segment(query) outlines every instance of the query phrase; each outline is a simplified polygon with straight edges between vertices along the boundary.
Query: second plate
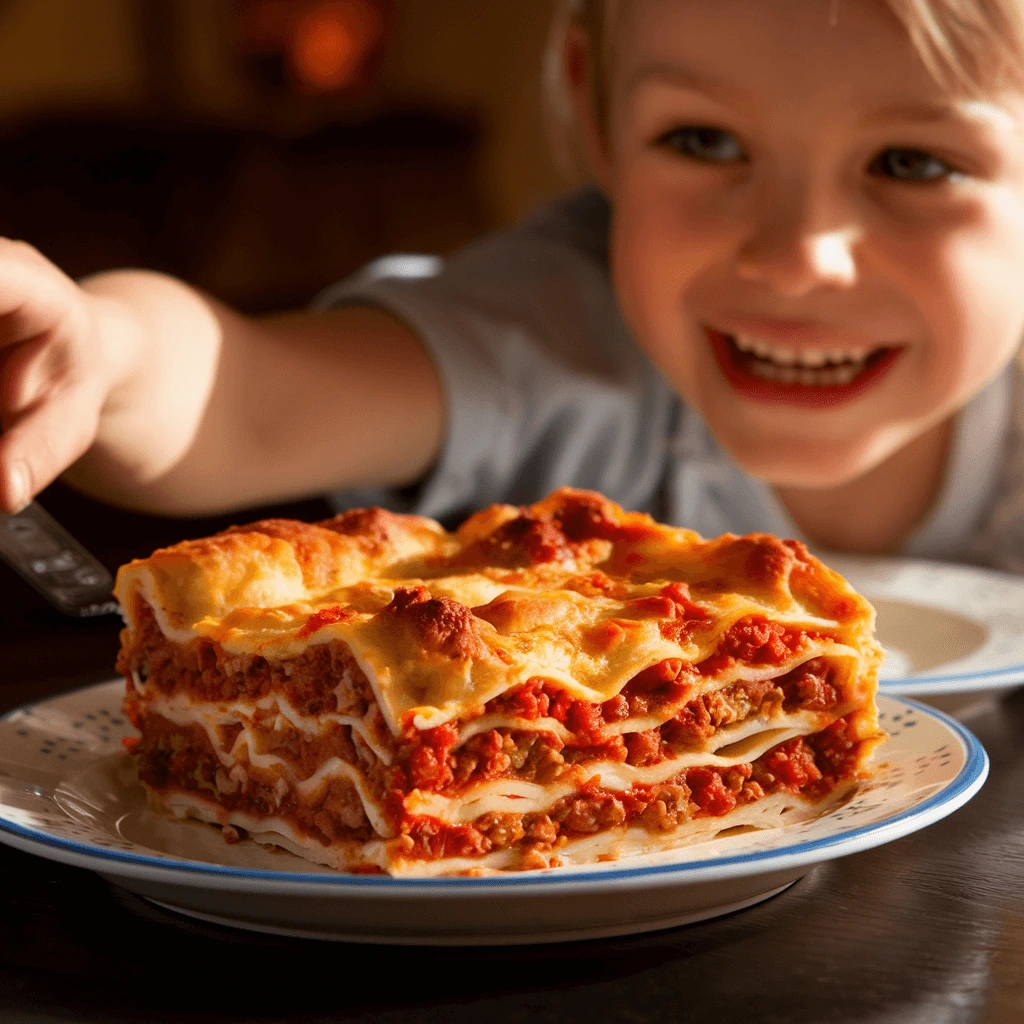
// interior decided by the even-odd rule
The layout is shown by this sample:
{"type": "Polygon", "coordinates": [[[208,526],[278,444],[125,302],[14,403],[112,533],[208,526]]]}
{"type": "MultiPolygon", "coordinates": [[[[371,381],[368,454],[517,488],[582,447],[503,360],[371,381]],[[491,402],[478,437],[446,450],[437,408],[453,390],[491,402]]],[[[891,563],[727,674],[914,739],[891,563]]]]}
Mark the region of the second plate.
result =
{"type": "Polygon", "coordinates": [[[827,564],[845,576],[874,605],[878,613],[877,636],[888,654],[881,673],[880,692],[926,699],[949,710],[1024,684],[1024,578],[971,566],[907,559],[828,555],[827,564]]]}

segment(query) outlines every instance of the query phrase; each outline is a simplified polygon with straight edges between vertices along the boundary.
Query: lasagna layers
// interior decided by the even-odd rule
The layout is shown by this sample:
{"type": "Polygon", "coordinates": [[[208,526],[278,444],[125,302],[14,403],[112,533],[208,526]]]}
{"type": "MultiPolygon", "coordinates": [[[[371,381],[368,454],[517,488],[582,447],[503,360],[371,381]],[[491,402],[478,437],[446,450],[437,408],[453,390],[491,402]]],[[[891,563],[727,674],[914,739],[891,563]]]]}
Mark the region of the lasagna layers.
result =
{"type": "Polygon", "coordinates": [[[880,738],[873,698],[880,658],[870,606],[798,543],[761,535],[711,540],[624,510],[597,494],[564,489],[529,507],[492,506],[449,533],[430,520],[373,509],[353,510],[316,526],[274,519],[166,549],[121,568],[116,589],[127,619],[118,667],[128,676],[126,710],[142,737],[131,742],[142,779],[157,805],[266,840],[337,869],[419,874],[549,867],[659,851],[738,827],[771,827],[818,814],[851,790],[880,738]]]}

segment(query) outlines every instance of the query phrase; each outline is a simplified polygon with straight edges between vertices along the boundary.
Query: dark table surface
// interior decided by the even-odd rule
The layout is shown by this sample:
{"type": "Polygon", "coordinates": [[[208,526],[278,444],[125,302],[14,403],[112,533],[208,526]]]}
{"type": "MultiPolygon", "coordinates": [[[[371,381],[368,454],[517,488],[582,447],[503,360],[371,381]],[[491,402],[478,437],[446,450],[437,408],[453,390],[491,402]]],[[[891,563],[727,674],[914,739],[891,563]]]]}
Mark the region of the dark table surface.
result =
{"type": "MultiPolygon", "coordinates": [[[[764,1022],[768,1024],[1024,1022],[1024,697],[1024,691],[978,709],[966,721],[991,754],[989,782],[968,805],[936,825],[882,847],[819,866],[784,893],[760,905],[708,922],[641,936],[538,947],[438,948],[364,946],[283,938],[207,925],[149,904],[90,873],[0,847],[0,1020],[18,1022],[302,1022],[567,1022],[764,1022]]],[[[117,632],[116,620],[71,621],[51,612],[12,576],[0,576],[0,711],[60,690],[110,677],[117,632]]]]}

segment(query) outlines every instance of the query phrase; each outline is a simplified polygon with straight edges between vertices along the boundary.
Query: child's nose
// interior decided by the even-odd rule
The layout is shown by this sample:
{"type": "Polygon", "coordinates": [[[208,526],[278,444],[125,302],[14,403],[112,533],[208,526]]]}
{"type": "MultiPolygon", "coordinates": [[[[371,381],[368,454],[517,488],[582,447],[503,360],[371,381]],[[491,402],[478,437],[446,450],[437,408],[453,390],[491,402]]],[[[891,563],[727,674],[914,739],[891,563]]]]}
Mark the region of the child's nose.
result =
{"type": "Polygon", "coordinates": [[[786,297],[798,297],[822,288],[849,288],[855,283],[857,275],[856,248],[859,232],[856,227],[848,226],[825,227],[811,223],[806,216],[784,216],[776,209],[775,214],[762,222],[741,247],[737,255],[737,273],[742,279],[762,283],[786,297]]]}

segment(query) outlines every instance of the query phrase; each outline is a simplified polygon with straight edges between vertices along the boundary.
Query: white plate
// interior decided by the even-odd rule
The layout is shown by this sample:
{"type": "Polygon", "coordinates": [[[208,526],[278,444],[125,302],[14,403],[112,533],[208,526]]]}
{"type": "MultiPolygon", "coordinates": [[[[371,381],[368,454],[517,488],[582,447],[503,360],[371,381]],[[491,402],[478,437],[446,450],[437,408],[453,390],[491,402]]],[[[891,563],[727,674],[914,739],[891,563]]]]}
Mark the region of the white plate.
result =
{"type": "Polygon", "coordinates": [[[852,585],[873,603],[878,613],[877,636],[888,653],[879,684],[883,693],[918,697],[951,711],[1024,683],[1024,578],[971,566],[908,559],[829,555],[825,563],[844,575],[852,585]]]}
{"type": "Polygon", "coordinates": [[[148,810],[120,740],[130,730],[119,709],[124,683],[113,680],[20,709],[0,720],[0,841],[38,855],[93,870],[109,880],[172,909],[221,923],[284,934],[356,941],[457,945],[563,941],[653,930],[705,919],[753,904],[779,892],[819,863],[889,842],[941,819],[973,797],[987,776],[988,759],[981,745],[964,726],[929,708],[896,698],[880,698],[880,713],[891,738],[878,752],[879,770],[847,803],[820,819],[784,828],[722,837],[651,858],[493,877],[408,879],[338,873],[253,842],[226,845],[217,828],[194,822],[179,822],[148,810]]]}

